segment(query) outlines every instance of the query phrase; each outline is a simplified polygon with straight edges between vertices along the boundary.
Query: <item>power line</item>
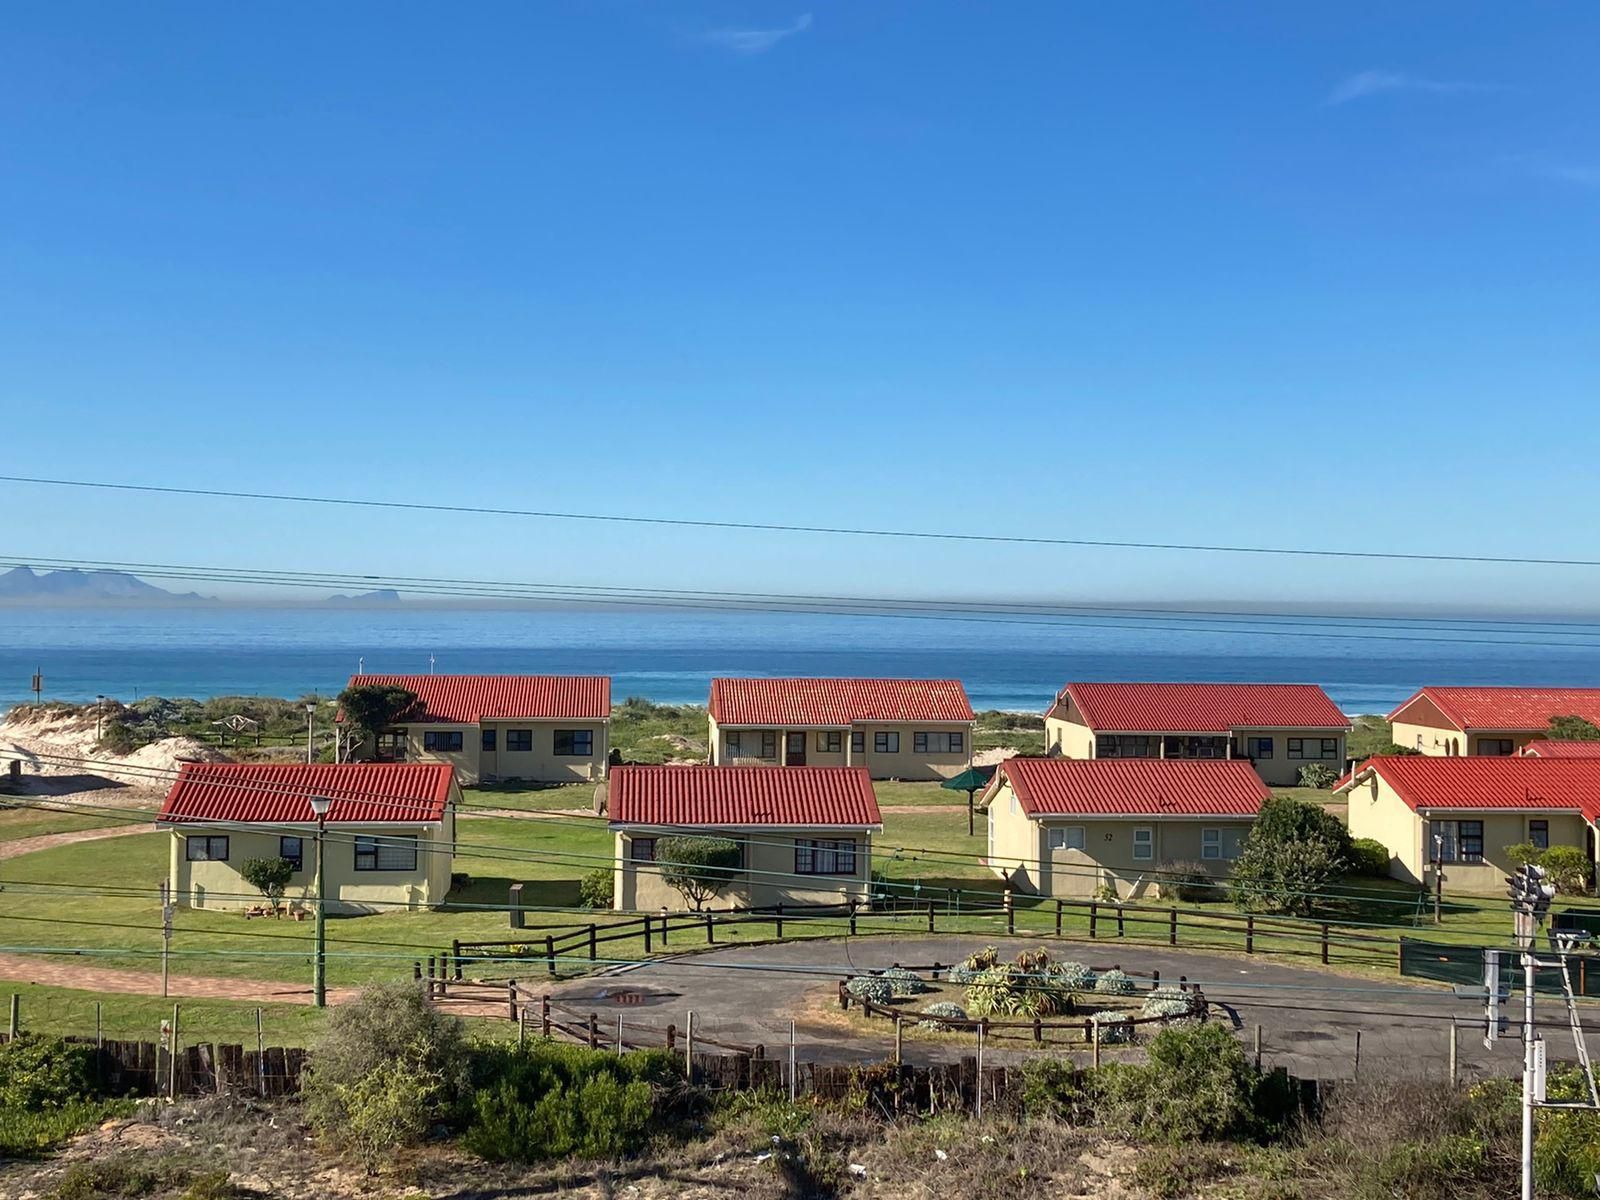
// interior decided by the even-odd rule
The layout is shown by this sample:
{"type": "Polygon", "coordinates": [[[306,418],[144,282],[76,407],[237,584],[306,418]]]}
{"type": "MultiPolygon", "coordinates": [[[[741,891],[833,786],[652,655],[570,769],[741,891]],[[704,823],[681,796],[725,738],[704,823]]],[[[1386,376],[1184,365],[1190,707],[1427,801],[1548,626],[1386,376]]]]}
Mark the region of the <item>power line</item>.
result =
{"type": "Polygon", "coordinates": [[[51,487],[315,505],[584,522],[856,537],[1093,548],[1378,560],[1514,565],[1600,567],[1600,559],[1567,559],[1504,555],[1474,555],[1269,546],[1044,537],[1018,535],[735,521],[562,511],[308,495],[9,475],[0,475],[0,482],[51,487]]]}
{"type": "Polygon", "coordinates": [[[1414,619],[1371,618],[1367,624],[1278,613],[1224,620],[1221,624],[1195,625],[1198,614],[1160,616],[1160,609],[1129,616],[1114,608],[1072,610],[1072,606],[1018,609],[999,602],[923,601],[879,598],[835,599],[776,594],[770,603],[704,592],[539,583],[485,583],[468,580],[412,582],[407,578],[368,574],[340,575],[288,571],[11,556],[0,556],[0,566],[48,566],[54,569],[131,570],[150,578],[296,588],[344,586],[389,587],[420,596],[688,611],[751,612],[1023,626],[1061,630],[1100,629],[1124,632],[1161,628],[1169,631],[1257,637],[1310,637],[1330,640],[1591,649],[1593,643],[1514,636],[1473,637],[1468,634],[1538,632],[1548,638],[1600,639],[1600,629],[1589,625],[1558,630],[1555,623],[1504,628],[1485,623],[1418,625],[1414,619]],[[1410,620],[1393,632],[1327,632],[1325,628],[1376,629],[1395,620],[1410,620]]]}

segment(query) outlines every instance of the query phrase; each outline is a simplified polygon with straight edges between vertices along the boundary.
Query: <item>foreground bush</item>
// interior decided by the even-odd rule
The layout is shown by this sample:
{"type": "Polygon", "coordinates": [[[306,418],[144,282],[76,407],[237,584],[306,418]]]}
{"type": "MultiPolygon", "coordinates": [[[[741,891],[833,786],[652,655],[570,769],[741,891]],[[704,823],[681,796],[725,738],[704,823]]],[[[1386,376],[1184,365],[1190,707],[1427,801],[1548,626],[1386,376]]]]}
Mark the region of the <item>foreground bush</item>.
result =
{"type": "Polygon", "coordinates": [[[371,1170],[376,1168],[390,1149],[419,1141],[434,1123],[457,1120],[470,1083],[470,1066],[460,1020],[433,1009],[419,984],[406,982],[368,987],[355,1001],[333,1008],[326,1031],[314,1046],[303,1086],[305,1109],[311,1125],[333,1144],[354,1151],[371,1170]]]}
{"type": "Polygon", "coordinates": [[[1349,858],[1350,868],[1353,873],[1378,878],[1388,878],[1391,861],[1390,851],[1383,843],[1371,838],[1352,839],[1349,850],[1349,858]]]}
{"type": "Polygon", "coordinates": [[[609,868],[599,868],[585,874],[579,882],[579,896],[581,904],[587,909],[608,910],[614,906],[614,872],[609,868]]]}
{"type": "Polygon", "coordinates": [[[0,1157],[30,1157],[41,1154],[59,1142],[109,1118],[131,1110],[131,1103],[102,1100],[96,1082],[94,1049],[58,1039],[26,1035],[0,1046],[0,1157]]]}
{"type": "Polygon", "coordinates": [[[685,1094],[676,1057],[664,1051],[640,1051],[622,1055],[541,1041],[521,1047],[486,1047],[479,1050],[475,1072],[478,1082],[471,1119],[462,1142],[465,1148],[488,1159],[533,1162],[573,1155],[590,1159],[610,1159],[635,1152],[686,1108],[685,1094]]]}

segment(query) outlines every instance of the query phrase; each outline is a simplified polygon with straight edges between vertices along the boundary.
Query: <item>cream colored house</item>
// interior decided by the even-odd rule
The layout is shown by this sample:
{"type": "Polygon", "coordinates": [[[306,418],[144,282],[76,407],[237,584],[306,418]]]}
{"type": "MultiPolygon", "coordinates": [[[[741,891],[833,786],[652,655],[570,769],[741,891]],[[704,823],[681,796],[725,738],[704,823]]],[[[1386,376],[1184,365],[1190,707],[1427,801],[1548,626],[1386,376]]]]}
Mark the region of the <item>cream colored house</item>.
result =
{"type": "Polygon", "coordinates": [[[873,779],[940,780],[957,775],[971,764],[974,715],[962,684],[958,680],[833,678],[714,678],[709,703],[709,731],[712,765],[865,766],[873,779]]]}
{"type": "Polygon", "coordinates": [[[448,764],[362,764],[186,763],[164,802],[156,824],[172,833],[169,880],[174,902],[198,909],[243,909],[264,904],[264,898],[240,874],[250,859],[284,858],[295,868],[284,899],[291,911],[310,909],[315,899],[317,824],[309,798],[326,797],[333,801],[323,828],[328,912],[345,914],[430,908],[443,902],[449,890],[459,790],[448,764]]]}
{"type": "Polygon", "coordinates": [[[1600,688],[1428,687],[1423,688],[1389,714],[1394,744],[1430,756],[1507,756],[1519,753],[1530,742],[1546,738],[1551,719],[1561,716],[1578,716],[1600,725],[1600,688]]]}
{"type": "Polygon", "coordinates": [[[1045,717],[1046,750],[1049,755],[1080,759],[1176,759],[1249,761],[1267,785],[1295,786],[1302,766],[1318,762],[1342,773],[1350,721],[1319,686],[1302,684],[1202,683],[1069,683],[1061,690],[1045,717]]]}
{"type": "Polygon", "coordinates": [[[416,705],[386,731],[360,745],[355,757],[385,762],[444,762],[454,767],[463,785],[513,781],[556,783],[599,781],[605,777],[609,753],[610,681],[607,677],[567,676],[352,675],[347,686],[395,686],[416,694],[416,705]]]}
{"type": "Polygon", "coordinates": [[[864,767],[796,767],[625,766],[614,768],[608,789],[608,814],[615,841],[614,907],[629,911],[681,910],[691,906],[661,875],[667,839],[686,836],[728,838],[741,847],[741,865],[707,908],[866,904],[869,899],[872,835],[883,827],[870,776],[864,767]]]}
{"type": "Polygon", "coordinates": [[[983,798],[988,824],[987,864],[1016,889],[1053,898],[1089,898],[1109,886],[1123,899],[1149,899],[1161,896],[1162,882],[1180,863],[1185,874],[1197,867],[1222,880],[1238,857],[1268,790],[1248,762],[1237,760],[1014,758],[1002,762],[983,798]]]}
{"type": "Polygon", "coordinates": [[[1600,811],[1600,758],[1374,756],[1338,784],[1335,791],[1348,799],[1348,826],[1353,837],[1374,839],[1389,849],[1392,877],[1419,884],[1430,879],[1433,863],[1442,864],[1445,891],[1488,894],[1504,892],[1506,876],[1518,867],[1505,852],[1507,847],[1527,842],[1541,848],[1560,845],[1579,846],[1593,863],[1595,855],[1595,821],[1600,811]]]}

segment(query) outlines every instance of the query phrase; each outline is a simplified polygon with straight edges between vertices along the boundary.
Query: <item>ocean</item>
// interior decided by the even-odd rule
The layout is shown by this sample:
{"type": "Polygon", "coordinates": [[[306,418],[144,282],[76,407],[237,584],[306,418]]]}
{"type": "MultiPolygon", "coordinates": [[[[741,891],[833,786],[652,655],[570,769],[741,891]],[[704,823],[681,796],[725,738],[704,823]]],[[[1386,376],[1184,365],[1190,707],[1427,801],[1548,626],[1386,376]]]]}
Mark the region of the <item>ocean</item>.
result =
{"type": "Polygon", "coordinates": [[[1070,679],[1318,682],[1349,713],[1384,712],[1425,683],[1600,686],[1600,624],[1509,625],[1504,617],[1473,628],[1423,620],[1338,618],[1340,624],[1313,624],[1313,619],[1159,619],[939,620],[805,614],[620,609],[533,611],[395,609],[255,608],[216,605],[190,608],[70,609],[0,608],[0,706],[31,699],[30,676],[42,672],[44,698],[83,701],[102,694],[126,701],[143,696],[300,695],[336,693],[355,672],[608,674],[617,700],[635,695],[665,703],[704,703],[714,675],[826,675],[952,677],[963,680],[975,707],[1039,712],[1070,679]]]}

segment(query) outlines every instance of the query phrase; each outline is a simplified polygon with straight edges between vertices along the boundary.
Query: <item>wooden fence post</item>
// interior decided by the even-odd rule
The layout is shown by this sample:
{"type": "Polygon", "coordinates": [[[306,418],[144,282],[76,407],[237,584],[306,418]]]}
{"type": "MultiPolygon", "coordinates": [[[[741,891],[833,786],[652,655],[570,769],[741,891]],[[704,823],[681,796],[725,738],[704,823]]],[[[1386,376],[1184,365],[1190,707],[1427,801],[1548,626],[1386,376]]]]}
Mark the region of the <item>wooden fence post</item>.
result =
{"type": "Polygon", "coordinates": [[[1246,943],[1245,948],[1247,954],[1253,954],[1254,950],[1254,935],[1255,923],[1253,914],[1248,914],[1246,918],[1246,943]]]}
{"type": "Polygon", "coordinates": [[[20,1029],[20,994],[14,992],[10,997],[8,1023],[8,1040],[15,1041],[19,1035],[20,1029]]]}
{"type": "Polygon", "coordinates": [[[854,936],[857,932],[857,901],[852,898],[849,902],[849,935],[854,936]]]}
{"type": "Polygon", "coordinates": [[[1119,903],[1116,910],[1117,930],[1117,936],[1120,938],[1125,936],[1124,915],[1124,909],[1121,903],[1119,903]]]}
{"type": "Polygon", "coordinates": [[[665,1047],[668,1052],[673,1052],[676,1048],[676,1043],[677,1027],[674,1023],[669,1022],[666,1028],[665,1041],[665,1047]]]}
{"type": "Polygon", "coordinates": [[[509,911],[509,927],[513,929],[520,929],[525,928],[525,914],[522,908],[522,899],[523,883],[517,883],[510,886],[508,903],[509,911]]]}
{"type": "Polygon", "coordinates": [[[930,899],[927,903],[927,930],[930,934],[935,932],[935,902],[930,899]]]}
{"type": "Polygon", "coordinates": [[[1063,902],[1060,898],[1055,901],[1055,935],[1058,939],[1062,936],[1063,924],[1063,902]]]}
{"type": "Polygon", "coordinates": [[[774,919],[775,931],[775,938],[779,940],[783,939],[783,904],[780,900],[775,907],[775,915],[774,919]]]}
{"type": "Polygon", "coordinates": [[[508,1012],[511,1020],[517,1021],[519,1017],[517,982],[514,978],[507,983],[508,993],[508,1012]]]}
{"type": "Polygon", "coordinates": [[[1003,892],[1003,905],[1007,934],[1014,935],[1015,931],[1015,919],[1013,893],[1009,887],[1003,892]]]}
{"type": "Polygon", "coordinates": [[[1178,913],[1175,907],[1169,910],[1169,944],[1174,946],[1178,944],[1178,913]]]}
{"type": "Polygon", "coordinates": [[[650,915],[646,914],[643,919],[644,953],[649,956],[652,952],[652,936],[653,922],[650,915]]]}
{"type": "Polygon", "coordinates": [[[668,944],[668,923],[669,915],[664,907],[661,915],[662,923],[660,930],[661,947],[666,948],[668,944]]]}
{"type": "Polygon", "coordinates": [[[714,924],[713,915],[708,912],[705,915],[705,920],[706,940],[708,945],[714,944],[714,924]]]}
{"type": "Polygon", "coordinates": [[[1098,901],[1091,899],[1089,906],[1089,935],[1091,939],[1097,938],[1098,909],[1098,901]]]}
{"type": "Polygon", "coordinates": [[[463,981],[463,972],[461,952],[461,944],[460,940],[453,940],[452,945],[452,961],[453,969],[452,976],[455,981],[463,981]]]}
{"type": "Polygon", "coordinates": [[[420,982],[422,979],[422,964],[420,960],[414,960],[413,965],[413,978],[414,982],[420,982]]]}
{"type": "Polygon", "coordinates": [[[548,974],[552,976],[556,975],[556,959],[554,947],[554,939],[553,935],[546,935],[545,940],[545,955],[547,963],[548,974]]]}
{"type": "Polygon", "coordinates": [[[588,957],[591,962],[595,961],[597,957],[597,928],[596,924],[590,923],[587,928],[588,938],[588,957]]]}
{"type": "Polygon", "coordinates": [[[588,1044],[590,1049],[598,1049],[598,1028],[597,1013],[591,1012],[588,1017],[588,1044]]]}
{"type": "Polygon", "coordinates": [[[1320,928],[1320,960],[1322,964],[1326,965],[1330,962],[1329,951],[1329,924],[1323,923],[1320,928]]]}
{"type": "Polygon", "coordinates": [[[541,996],[541,1032],[543,1037],[548,1038],[552,1035],[551,1009],[551,1001],[548,993],[541,996]]]}

